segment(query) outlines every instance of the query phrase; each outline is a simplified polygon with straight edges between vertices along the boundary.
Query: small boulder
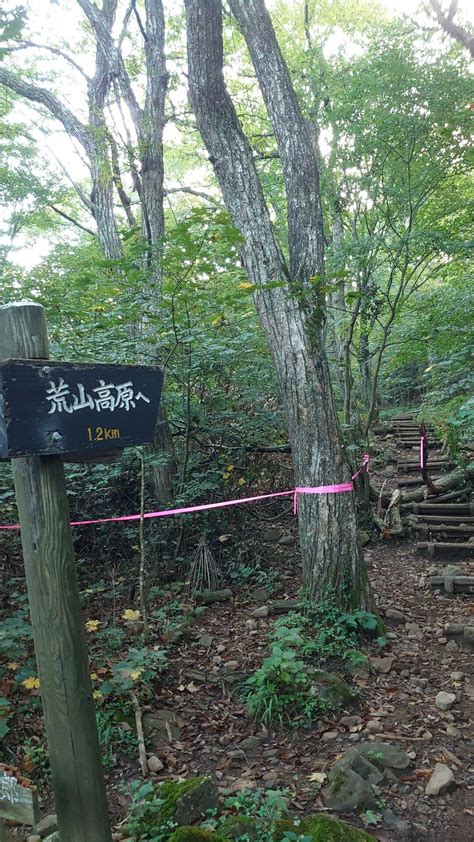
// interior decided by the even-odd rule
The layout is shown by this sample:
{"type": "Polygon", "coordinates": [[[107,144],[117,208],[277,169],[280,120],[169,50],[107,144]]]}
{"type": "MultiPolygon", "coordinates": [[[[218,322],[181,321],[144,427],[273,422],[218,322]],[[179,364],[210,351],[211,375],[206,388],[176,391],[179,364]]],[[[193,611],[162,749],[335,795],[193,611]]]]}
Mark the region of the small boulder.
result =
{"type": "Polygon", "coordinates": [[[245,752],[255,751],[259,750],[261,742],[260,738],[256,736],[250,736],[245,739],[238,745],[238,749],[245,752]]]}
{"type": "Polygon", "coordinates": [[[393,666],[394,656],[380,657],[370,657],[370,667],[372,672],[384,674],[388,674],[393,666]]]}
{"type": "Polygon", "coordinates": [[[172,820],[179,826],[192,824],[202,818],[208,810],[218,808],[218,795],[216,786],[212,778],[207,776],[178,781],[165,781],[161,786],[160,794],[163,800],[160,812],[160,818],[164,821],[172,820]]]}
{"type": "Polygon", "coordinates": [[[267,527],[262,533],[261,538],[264,542],[271,543],[277,543],[282,536],[282,530],[278,528],[274,527],[267,527]]]}
{"type": "Polygon", "coordinates": [[[41,842],[41,838],[39,835],[35,834],[33,835],[29,835],[27,838],[27,842],[41,842]]]}
{"type": "Polygon", "coordinates": [[[365,731],[370,734],[377,734],[383,732],[383,726],[379,720],[374,719],[369,721],[365,727],[365,731]]]}
{"type": "Polygon", "coordinates": [[[437,695],[435,701],[436,706],[439,710],[444,711],[448,710],[455,704],[456,700],[456,695],[453,693],[448,693],[444,691],[440,691],[437,695]]]}
{"type": "Polygon", "coordinates": [[[151,712],[145,713],[143,717],[143,727],[146,734],[153,738],[158,742],[162,740],[169,742],[173,740],[179,740],[181,736],[181,730],[176,724],[176,717],[173,711],[166,709],[161,709],[151,712]]]}
{"type": "Polygon", "coordinates": [[[203,634],[198,637],[197,641],[197,645],[204,648],[208,649],[211,647],[214,638],[211,635],[207,634],[203,634]]]}
{"type": "Polygon", "coordinates": [[[49,814],[42,819],[37,824],[34,829],[36,834],[42,839],[44,839],[50,835],[58,830],[57,814],[49,814]]]}
{"type": "Polygon", "coordinates": [[[155,755],[153,755],[148,758],[147,762],[148,768],[152,773],[157,773],[164,769],[164,765],[160,759],[155,755]]]}
{"type": "Polygon", "coordinates": [[[312,674],[312,678],[311,693],[335,707],[339,707],[352,699],[352,693],[350,687],[339,675],[322,670],[315,670],[312,674]]]}
{"type": "Polygon", "coordinates": [[[432,796],[442,795],[452,789],[455,784],[454,774],[449,767],[441,763],[437,763],[425,790],[426,794],[432,796]]]}
{"type": "Polygon", "coordinates": [[[264,605],[257,608],[252,611],[252,617],[258,619],[269,617],[268,616],[270,612],[270,609],[268,605],[264,605]]]}
{"type": "Polygon", "coordinates": [[[386,619],[391,619],[398,623],[404,623],[406,620],[405,616],[399,609],[393,608],[387,608],[385,612],[386,619]]]}
{"type": "Polygon", "coordinates": [[[417,623],[406,623],[406,630],[408,638],[420,641],[423,639],[423,633],[420,627],[417,623]]]}
{"type": "Polygon", "coordinates": [[[380,783],[383,779],[384,775],[378,768],[360,754],[357,749],[351,747],[343,756],[332,768],[329,774],[329,781],[332,781],[339,771],[345,771],[350,770],[356,772],[364,780],[371,785],[380,783]]]}
{"type": "Polygon", "coordinates": [[[381,768],[406,769],[410,764],[410,759],[406,753],[399,747],[388,742],[376,741],[361,744],[358,748],[359,753],[373,764],[381,768]]]}
{"type": "Polygon", "coordinates": [[[354,771],[350,769],[339,769],[332,777],[330,784],[324,788],[323,793],[324,804],[330,808],[339,811],[354,811],[362,807],[373,807],[376,802],[374,793],[370,784],[354,771]]]}

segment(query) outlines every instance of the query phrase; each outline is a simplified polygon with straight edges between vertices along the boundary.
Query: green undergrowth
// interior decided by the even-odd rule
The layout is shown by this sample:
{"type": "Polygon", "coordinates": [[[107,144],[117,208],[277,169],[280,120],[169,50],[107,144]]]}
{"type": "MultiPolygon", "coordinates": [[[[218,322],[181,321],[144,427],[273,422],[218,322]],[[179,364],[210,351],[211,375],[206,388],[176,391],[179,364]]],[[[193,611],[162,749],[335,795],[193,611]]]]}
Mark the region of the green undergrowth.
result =
{"type": "Polygon", "coordinates": [[[334,817],[325,815],[317,815],[312,817],[308,817],[300,821],[284,820],[277,822],[272,842],[280,842],[288,840],[298,840],[298,842],[374,842],[374,837],[367,832],[351,826],[345,822],[334,817]]]}
{"type": "MultiPolygon", "coordinates": [[[[322,667],[340,672],[350,672],[363,666],[367,660],[360,650],[361,636],[367,634],[374,636],[380,632],[379,619],[374,615],[358,609],[350,613],[341,613],[332,600],[328,599],[318,605],[303,601],[301,611],[293,612],[273,623],[269,636],[270,654],[256,671],[244,684],[241,691],[251,717],[266,724],[287,722],[298,724],[309,722],[319,715],[338,708],[349,701],[346,684],[334,676],[330,693],[327,688],[328,679],[322,682],[325,689],[321,689],[320,672],[322,667]]],[[[385,638],[378,637],[379,644],[384,646],[385,638]]]]}

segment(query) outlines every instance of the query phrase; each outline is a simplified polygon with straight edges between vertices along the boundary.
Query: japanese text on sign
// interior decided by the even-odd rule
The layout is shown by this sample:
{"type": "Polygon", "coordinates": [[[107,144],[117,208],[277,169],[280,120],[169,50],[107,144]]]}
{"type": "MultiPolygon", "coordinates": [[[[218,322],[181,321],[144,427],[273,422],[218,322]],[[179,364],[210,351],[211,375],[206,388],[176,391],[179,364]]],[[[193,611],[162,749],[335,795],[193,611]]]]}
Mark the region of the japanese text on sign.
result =
{"type": "Polygon", "coordinates": [[[106,384],[105,380],[99,380],[100,385],[86,393],[83,383],[77,383],[77,394],[71,393],[69,385],[60,376],[58,384],[50,380],[50,386],[46,391],[47,400],[51,402],[49,414],[65,412],[70,413],[84,409],[94,409],[98,411],[105,410],[113,412],[117,409],[123,409],[128,412],[136,407],[137,402],[141,400],[149,404],[151,400],[141,392],[134,393],[132,380],[116,385],[112,383],[106,384]]]}

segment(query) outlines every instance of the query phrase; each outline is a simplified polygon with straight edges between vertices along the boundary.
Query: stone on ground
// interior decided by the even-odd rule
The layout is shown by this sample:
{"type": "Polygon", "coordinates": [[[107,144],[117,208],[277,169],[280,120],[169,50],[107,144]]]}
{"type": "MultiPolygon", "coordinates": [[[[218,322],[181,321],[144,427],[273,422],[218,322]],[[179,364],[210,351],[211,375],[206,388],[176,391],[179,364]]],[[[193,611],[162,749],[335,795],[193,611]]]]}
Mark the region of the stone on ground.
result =
{"type": "Polygon", "coordinates": [[[354,811],[360,808],[366,807],[373,807],[376,802],[375,795],[371,785],[352,769],[338,769],[334,775],[329,785],[324,788],[323,793],[323,800],[326,806],[337,811],[354,811]]]}
{"type": "Polygon", "coordinates": [[[36,834],[43,840],[54,832],[58,830],[58,825],[57,818],[56,814],[49,814],[42,819],[37,824],[34,829],[36,834]]]}
{"type": "Polygon", "coordinates": [[[426,787],[425,794],[434,796],[441,795],[452,789],[455,784],[454,774],[449,767],[441,763],[436,763],[433,773],[426,787]]]}
{"type": "Polygon", "coordinates": [[[440,691],[437,695],[435,701],[436,706],[439,710],[443,711],[447,711],[453,706],[456,701],[456,695],[453,693],[449,693],[444,691],[440,691]]]}
{"type": "Polygon", "coordinates": [[[372,763],[382,768],[406,769],[410,763],[410,759],[406,753],[399,747],[387,742],[376,741],[361,744],[357,749],[360,754],[372,763]]]}

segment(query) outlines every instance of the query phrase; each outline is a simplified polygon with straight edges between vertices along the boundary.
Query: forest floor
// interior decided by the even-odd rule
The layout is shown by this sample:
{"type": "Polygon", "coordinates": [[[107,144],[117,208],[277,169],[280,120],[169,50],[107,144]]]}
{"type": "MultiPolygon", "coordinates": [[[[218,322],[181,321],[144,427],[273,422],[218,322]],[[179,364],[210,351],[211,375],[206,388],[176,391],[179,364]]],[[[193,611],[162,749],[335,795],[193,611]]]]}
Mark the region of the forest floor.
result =
{"type": "MultiPolygon", "coordinates": [[[[245,537],[252,544],[266,544],[266,556],[271,559],[271,587],[233,586],[234,599],[206,607],[183,636],[167,644],[156,631],[156,643],[168,647],[167,666],[151,697],[142,703],[148,754],[160,759],[161,771],[150,774],[153,781],[211,773],[224,793],[253,789],[288,789],[291,811],[304,814],[325,810],[318,784],[310,780],[313,773],[327,773],[344,752],[367,740],[384,740],[402,747],[412,760],[410,767],[397,779],[381,785],[379,822],[367,829],[380,841],[406,839],[445,842],[470,842],[474,837],[474,756],[473,752],[474,674],[471,651],[444,637],[444,624],[466,621],[474,609],[468,597],[447,597],[425,586],[425,574],[432,562],[415,553],[413,540],[372,542],[364,550],[379,611],[387,626],[388,641],[383,650],[367,640],[362,647],[369,661],[352,679],[358,691],[355,700],[339,712],[322,717],[308,726],[268,728],[256,725],[248,716],[237,691],[242,678],[250,675],[268,654],[267,634],[276,616],[264,609],[274,598],[297,598],[300,578],[296,546],[296,523],[289,513],[245,537]],[[427,796],[424,790],[436,763],[446,764],[455,774],[455,788],[443,796],[427,796]],[[456,704],[443,713],[434,702],[441,689],[456,694],[456,704]],[[388,608],[399,612],[395,619],[385,616],[388,608]]],[[[136,752],[117,750],[115,768],[106,771],[108,794],[116,825],[117,840],[129,800],[122,782],[140,778],[136,752]]],[[[96,595],[87,603],[87,616],[110,621],[111,603],[96,595]]],[[[170,599],[182,604],[182,594],[160,596],[152,608],[169,605],[170,599]]],[[[363,815],[347,814],[345,819],[362,827],[363,815]]],[[[117,615],[128,605],[113,605],[117,615]]],[[[242,535],[228,535],[229,540],[242,541],[242,535]]],[[[460,562],[460,567],[467,573],[470,562],[460,562]]],[[[15,831],[10,840],[24,838],[15,831]]],[[[46,798],[42,812],[49,806],[46,798]]]]}

